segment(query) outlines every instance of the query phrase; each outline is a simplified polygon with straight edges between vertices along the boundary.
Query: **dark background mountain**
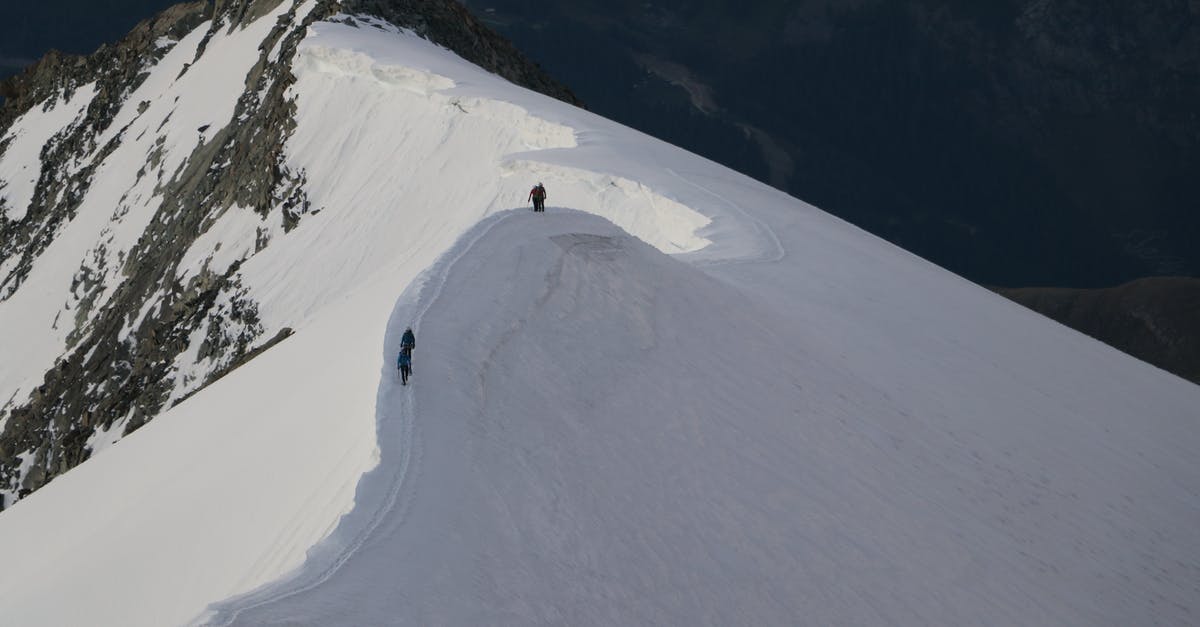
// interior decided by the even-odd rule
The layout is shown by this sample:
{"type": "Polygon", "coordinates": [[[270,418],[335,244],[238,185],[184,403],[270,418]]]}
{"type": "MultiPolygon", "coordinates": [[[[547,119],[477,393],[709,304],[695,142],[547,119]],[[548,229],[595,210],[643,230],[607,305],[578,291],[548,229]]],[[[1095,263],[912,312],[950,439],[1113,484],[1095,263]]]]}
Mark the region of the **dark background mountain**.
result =
{"type": "MultiPolygon", "coordinates": [[[[1200,267],[1200,5],[1196,0],[999,0],[987,3],[940,0],[673,0],[651,3],[622,0],[551,2],[520,0],[468,0],[470,8],[576,91],[591,109],[743,171],[832,212],[979,283],[1003,286],[1107,287],[1149,275],[1196,275],[1200,267]]],[[[139,20],[172,3],[162,0],[51,0],[10,6],[0,29],[0,72],[11,73],[50,48],[84,54],[123,35],[139,20]]]]}
{"type": "Polygon", "coordinates": [[[1104,339],[1121,350],[1195,382],[1200,382],[1200,334],[1195,333],[1197,322],[1200,318],[1200,280],[1180,277],[1159,277],[1143,279],[1112,288],[1102,289],[1030,288],[1002,289],[1001,293],[1043,314],[1093,337],[1104,339]]]}
{"type": "Polygon", "coordinates": [[[162,0],[108,0],[101,2],[90,0],[42,0],[31,2],[22,2],[5,0],[0,21],[0,79],[19,72],[52,49],[75,54],[91,54],[102,44],[115,42],[122,38],[139,22],[176,3],[162,0]]]}
{"type": "Polygon", "coordinates": [[[552,3],[523,0],[470,0],[467,4],[551,72],[566,79],[592,109],[719,160],[815,204],[976,281],[991,285],[1101,287],[1149,275],[1194,275],[1200,268],[1200,118],[1200,2],[1181,0],[1000,0],[984,2],[937,0],[669,0],[650,3],[628,0],[580,0],[552,3]]]}
{"type": "MultiPolygon", "coordinates": [[[[1100,288],[1158,275],[1195,276],[1200,272],[1200,63],[1200,0],[742,0],[599,1],[467,0],[467,6],[575,91],[591,109],[766,181],[977,282],[990,286],[1100,288]]],[[[148,0],[53,0],[10,7],[0,33],[0,72],[8,71],[52,47],[86,53],[171,2],[148,0]]],[[[1002,292],[1029,305],[1032,290],[1002,292]]],[[[1176,283],[1153,288],[1169,300],[1176,283]]],[[[1123,338],[1101,338],[1121,347],[1123,338]]]]}
{"type": "Polygon", "coordinates": [[[556,76],[563,76],[593,109],[770,183],[975,281],[991,286],[1025,286],[998,292],[1147,361],[1200,383],[1200,312],[1196,305],[1200,256],[1200,2],[1193,0],[999,0],[988,2],[941,0],[668,0],[653,3],[615,0],[549,3],[524,0],[468,0],[468,5],[556,76]]]}

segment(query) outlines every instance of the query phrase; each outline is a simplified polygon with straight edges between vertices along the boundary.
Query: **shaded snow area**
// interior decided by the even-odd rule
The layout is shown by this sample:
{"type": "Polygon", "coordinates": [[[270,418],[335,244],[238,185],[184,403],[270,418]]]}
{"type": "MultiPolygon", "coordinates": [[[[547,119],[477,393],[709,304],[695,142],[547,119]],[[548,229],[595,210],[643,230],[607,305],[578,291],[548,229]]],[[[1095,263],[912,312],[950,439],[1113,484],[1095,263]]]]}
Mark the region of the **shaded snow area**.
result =
{"type": "MultiPolygon", "coordinates": [[[[1129,624],[1186,622],[1196,598],[1196,543],[1195,390],[1127,359],[1108,359],[1175,395],[1150,412],[1138,411],[1144,401],[1096,389],[1085,378],[1026,383],[1018,370],[991,363],[1009,340],[968,322],[981,335],[954,348],[955,328],[940,355],[874,352],[902,380],[926,380],[919,390],[892,389],[860,371],[853,353],[869,348],[850,336],[821,340],[838,323],[797,317],[786,292],[708,272],[664,255],[603,220],[572,212],[517,213],[484,222],[465,238],[395,309],[386,346],[395,349],[404,324],[415,323],[419,340],[412,386],[400,387],[385,356],[379,399],[381,464],[360,482],[356,509],[294,577],[222,606],[211,622],[243,625],[484,624],[1129,624]],[[955,374],[981,361],[978,374],[955,374]],[[942,388],[968,385],[961,395],[942,388]]],[[[999,309],[1024,350],[1040,356],[1093,344],[931,268],[913,264],[898,278],[942,280],[936,295],[959,305],[952,313],[898,299],[893,318],[927,315],[934,324],[999,309]]],[[[765,265],[748,274],[774,275],[778,269],[765,265]]],[[[839,270],[816,271],[845,284],[839,270]]],[[[898,346],[912,343],[898,327],[898,346]]]]}
{"type": "Polygon", "coordinates": [[[389,312],[388,299],[369,294],[329,308],[307,329],[207,388],[0,515],[0,544],[5,566],[0,572],[0,623],[7,625],[176,625],[186,623],[208,603],[262,585],[299,565],[306,550],[329,532],[331,526],[348,508],[358,477],[376,462],[375,441],[362,435],[373,428],[380,338],[369,331],[381,330],[389,312]]]}
{"type": "Polygon", "coordinates": [[[821,452],[820,436],[810,432],[808,384],[856,388],[843,374],[824,373],[795,351],[802,334],[784,317],[694,267],[673,259],[597,217],[553,210],[547,214],[513,213],[483,222],[397,307],[388,344],[395,347],[405,324],[415,322],[418,338],[413,385],[403,389],[385,366],[380,397],[380,444],[385,462],[362,481],[356,510],[298,577],[234,604],[239,624],[605,624],[786,623],[813,599],[795,595],[797,582],[821,575],[803,563],[805,502],[811,497],[828,498],[829,484],[813,485],[800,471],[804,457],[821,452]]]}
{"type": "MultiPolygon", "coordinates": [[[[313,212],[258,252],[250,232],[265,227],[235,206],[193,245],[180,274],[240,264],[239,277],[269,332],[289,325],[295,334],[116,443],[109,431],[93,436],[103,452],[0,514],[0,622],[18,625],[529,625],[983,625],[1180,625],[1200,622],[1200,389],[1034,314],[775,190],[662,142],[504,82],[411,34],[362,21],[315,24],[293,64],[296,129],[286,147],[286,168],[302,175],[313,212]],[[406,324],[418,333],[411,386],[400,386],[393,361],[406,324]],[[519,209],[538,179],[550,190],[546,214],[519,209]]],[[[71,268],[106,223],[87,202],[60,238],[71,268]]],[[[64,340],[28,323],[23,332],[38,335],[40,362],[54,357],[64,340]]],[[[28,314],[53,317],[63,295],[47,289],[28,314]]],[[[175,365],[181,379],[204,373],[193,345],[175,365]]],[[[133,206],[112,235],[120,243],[142,210],[133,206]]],[[[1,370],[5,390],[28,380],[1,370]]],[[[162,62],[195,44],[189,35],[162,62]]]]}

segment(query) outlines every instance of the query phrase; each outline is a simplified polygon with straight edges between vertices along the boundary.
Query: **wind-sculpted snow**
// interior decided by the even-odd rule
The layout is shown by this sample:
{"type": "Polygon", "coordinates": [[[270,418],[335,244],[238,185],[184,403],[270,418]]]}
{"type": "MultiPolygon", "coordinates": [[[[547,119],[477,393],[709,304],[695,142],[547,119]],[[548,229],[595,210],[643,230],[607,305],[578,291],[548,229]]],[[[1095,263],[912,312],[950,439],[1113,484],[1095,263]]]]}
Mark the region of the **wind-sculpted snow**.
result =
{"type": "MultiPolygon", "coordinates": [[[[1138,624],[1184,620],[1194,608],[1194,568],[1200,549],[1188,520],[1196,514],[1195,424],[1185,403],[1198,395],[1186,385],[1155,406],[1153,424],[1128,424],[1137,401],[1095,391],[1109,412],[1077,406],[1087,381],[1023,382],[997,363],[985,378],[968,366],[999,354],[993,339],[942,328],[945,340],[962,344],[935,354],[874,354],[892,370],[919,370],[920,390],[896,390],[860,367],[862,340],[842,335],[835,344],[818,338],[837,323],[793,318],[783,292],[759,286],[749,290],[664,255],[600,219],[552,210],[545,215],[509,214],[481,222],[399,301],[388,327],[378,401],[380,464],[359,483],[355,509],[292,578],[218,607],[204,622],[241,625],[486,624],[1138,624]],[[400,387],[391,362],[405,324],[414,324],[419,340],[411,386],[400,387]],[[1115,436],[1129,448],[1111,448],[1115,436]]],[[[1000,307],[1010,327],[1065,347],[1094,344],[1012,307],[1000,307]]],[[[976,314],[1003,302],[980,290],[956,302],[976,314]]],[[[932,270],[897,259],[900,275],[916,279],[932,270]]],[[[889,313],[900,320],[929,306],[911,303],[889,313]]],[[[925,334],[897,328],[899,346],[925,334]]],[[[941,294],[977,291],[950,281],[941,294]]]]}
{"type": "MultiPolygon", "coordinates": [[[[169,337],[177,352],[136,362],[171,373],[164,397],[180,404],[115,445],[117,421],[84,435],[100,455],[0,514],[0,616],[23,625],[163,625],[193,620],[247,624],[1187,624],[1198,611],[1200,390],[1050,322],[785,195],[667,144],[505,82],[415,35],[364,16],[339,16],[283,38],[280,49],[236,44],[243,53],[290,62],[265,113],[257,89],[238,96],[225,139],[181,162],[202,200],[214,180],[224,194],[164,266],[171,282],[207,288],[204,314],[169,337]],[[222,333],[258,338],[287,330],[295,333],[211,384],[236,349],[221,349],[222,333]],[[394,381],[396,338],[408,323],[419,335],[412,387],[394,381]],[[520,211],[538,179],[550,190],[547,214],[520,211]],[[242,176],[263,167],[279,179],[242,176]]],[[[120,337],[158,337],[154,320],[191,311],[166,290],[109,320],[120,337]]],[[[218,29],[204,54],[218,60],[226,40],[265,26],[252,20],[242,29],[218,29]]],[[[145,228],[152,234],[175,214],[162,210],[145,228]]],[[[37,467],[35,451],[16,451],[15,463],[37,467]]],[[[115,359],[96,346],[83,361],[115,359]]],[[[126,220],[148,219],[134,206],[126,220]]],[[[50,290],[45,312],[60,306],[50,290]]]]}
{"type": "Polygon", "coordinates": [[[411,34],[360,16],[361,27],[319,22],[300,48],[295,67],[296,129],[287,146],[287,167],[307,176],[306,193],[316,215],[241,267],[244,282],[251,287],[268,328],[298,323],[293,318],[275,319],[275,315],[311,311],[374,273],[387,272],[402,286],[429,265],[463,233],[487,214],[525,204],[529,189],[540,177],[551,191],[550,206],[562,198],[583,209],[607,217],[668,252],[698,251],[708,243],[695,232],[709,222],[703,215],[632,180],[611,175],[603,168],[567,168],[537,160],[538,154],[575,150],[575,128],[530,112],[526,104],[550,111],[570,108],[536,93],[523,91],[411,34]],[[340,261],[334,266],[327,257],[306,252],[335,246],[340,261]]]}
{"type": "Polygon", "coordinates": [[[663,254],[609,223],[580,213],[551,210],[548,214],[511,213],[481,222],[400,300],[389,327],[379,399],[380,465],[360,482],[355,509],[311,556],[298,577],[234,602],[209,619],[215,624],[698,624],[784,624],[797,615],[808,599],[791,594],[803,557],[787,546],[803,539],[778,525],[803,515],[804,476],[797,465],[806,442],[805,386],[839,380],[786,349],[798,344],[794,325],[731,287],[663,254]],[[399,387],[390,362],[405,324],[414,323],[419,339],[411,388],[399,387]]]}

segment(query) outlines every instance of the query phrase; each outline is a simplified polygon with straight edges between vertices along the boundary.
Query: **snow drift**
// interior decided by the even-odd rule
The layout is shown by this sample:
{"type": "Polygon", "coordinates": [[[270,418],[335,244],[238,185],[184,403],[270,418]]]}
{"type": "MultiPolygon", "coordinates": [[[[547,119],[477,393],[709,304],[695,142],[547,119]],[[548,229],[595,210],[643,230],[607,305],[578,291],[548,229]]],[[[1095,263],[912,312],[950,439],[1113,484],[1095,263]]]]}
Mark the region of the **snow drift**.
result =
{"type": "MultiPolygon", "coordinates": [[[[781,193],[676,148],[500,80],[410,33],[363,18],[312,26],[293,63],[296,128],[285,148],[286,168],[302,174],[312,212],[289,232],[232,209],[193,244],[179,273],[234,267],[267,332],[290,327],[294,335],[180,404],[0,515],[0,613],[17,624],[648,624],[1185,624],[1200,611],[1200,392],[1196,387],[1061,327],[781,193]],[[392,374],[399,333],[409,323],[418,331],[413,385],[402,389],[392,374]],[[550,189],[548,214],[516,211],[537,179],[550,189]],[[271,231],[271,246],[256,250],[259,228],[271,231]]],[[[0,391],[30,384],[12,370],[0,391]]],[[[203,359],[189,352],[175,368],[184,373],[203,359]]],[[[26,316],[11,301],[0,303],[3,315],[26,316]]],[[[92,237],[77,217],[79,242],[92,237]]]]}

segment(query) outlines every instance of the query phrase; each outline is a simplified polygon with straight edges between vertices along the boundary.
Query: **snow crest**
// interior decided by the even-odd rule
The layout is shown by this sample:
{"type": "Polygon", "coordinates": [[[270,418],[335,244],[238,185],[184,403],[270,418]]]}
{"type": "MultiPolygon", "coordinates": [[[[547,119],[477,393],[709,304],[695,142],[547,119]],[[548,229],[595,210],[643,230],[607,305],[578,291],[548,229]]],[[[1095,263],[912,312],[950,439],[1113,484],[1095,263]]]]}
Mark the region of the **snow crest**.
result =
{"type": "MultiPolygon", "coordinates": [[[[1187,624],[1198,612],[1200,429],[1198,388],[1067,330],[788,196],[677,148],[506,82],[414,35],[365,18],[344,16],[312,26],[293,66],[294,128],[279,164],[301,181],[309,211],[290,229],[231,206],[186,254],[180,277],[233,268],[268,334],[289,327],[296,333],[113,445],[108,431],[92,435],[100,454],[0,515],[0,614],[18,624],[438,624],[1187,624]],[[399,332],[410,323],[419,335],[412,387],[399,387],[393,373],[399,332]],[[523,212],[529,188],[541,179],[550,191],[546,214],[523,212]]],[[[123,171],[157,153],[168,172],[240,95],[225,66],[181,68],[200,44],[194,33],[175,45],[143,85],[149,109],[122,111],[122,123],[147,136],[123,144],[28,286],[0,307],[0,339],[43,368],[61,351],[67,332],[47,331],[81,258],[93,251],[117,269],[121,251],[158,204],[153,185],[123,171]]],[[[231,55],[242,77],[278,13],[211,39],[201,63],[231,55]]],[[[208,371],[202,326],[173,365],[177,401],[208,371]]],[[[37,385],[33,377],[0,361],[0,392],[37,385]]]]}

